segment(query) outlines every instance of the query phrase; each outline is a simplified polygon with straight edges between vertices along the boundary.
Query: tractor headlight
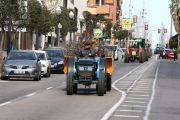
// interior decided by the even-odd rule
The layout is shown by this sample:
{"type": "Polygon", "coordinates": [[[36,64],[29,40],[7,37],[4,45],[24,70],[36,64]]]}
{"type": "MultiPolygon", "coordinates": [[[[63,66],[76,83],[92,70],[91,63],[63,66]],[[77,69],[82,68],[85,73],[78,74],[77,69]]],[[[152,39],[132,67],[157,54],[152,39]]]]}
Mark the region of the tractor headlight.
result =
{"type": "Polygon", "coordinates": [[[93,69],[93,67],[88,67],[87,70],[92,71],[93,69]]]}
{"type": "Polygon", "coordinates": [[[63,64],[65,62],[63,61],[59,61],[58,64],[63,64]]]}
{"type": "Polygon", "coordinates": [[[84,67],[79,67],[79,70],[84,70],[84,67]]]}

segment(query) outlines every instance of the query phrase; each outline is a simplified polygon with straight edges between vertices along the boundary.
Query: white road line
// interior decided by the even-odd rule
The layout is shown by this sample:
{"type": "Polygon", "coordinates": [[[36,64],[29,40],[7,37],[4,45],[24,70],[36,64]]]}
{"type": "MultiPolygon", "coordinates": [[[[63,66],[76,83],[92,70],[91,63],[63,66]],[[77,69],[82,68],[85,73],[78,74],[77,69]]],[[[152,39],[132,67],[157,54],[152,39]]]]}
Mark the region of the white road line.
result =
{"type": "Polygon", "coordinates": [[[128,95],[135,96],[142,96],[140,97],[144,96],[148,96],[149,98],[149,95],[136,95],[130,94],[128,95]]]}
{"type": "Polygon", "coordinates": [[[146,98],[136,98],[126,97],[126,99],[141,99],[139,100],[144,99],[148,99],[146,98]]]}
{"type": "Polygon", "coordinates": [[[138,91],[129,91],[129,92],[133,93],[131,92],[143,93],[148,93],[150,92],[138,91]]]}
{"type": "Polygon", "coordinates": [[[0,82],[11,82],[9,81],[1,81],[0,79],[0,82]]]}
{"type": "Polygon", "coordinates": [[[25,96],[25,97],[29,97],[35,95],[37,93],[32,93],[30,94],[25,96]]]}
{"type": "Polygon", "coordinates": [[[119,106],[124,100],[127,94],[123,91],[118,89],[115,85],[115,84],[126,77],[134,71],[143,65],[145,64],[141,64],[141,65],[137,67],[122,77],[114,82],[112,85],[113,88],[122,93],[122,95],[119,101],[105,114],[101,120],[107,120],[119,106]]]}
{"type": "Polygon", "coordinates": [[[48,88],[46,89],[48,90],[53,88],[54,87],[50,87],[48,88]]]}
{"type": "Polygon", "coordinates": [[[139,118],[141,116],[135,116],[123,115],[112,115],[110,116],[118,117],[122,117],[135,118],[139,118]]]}
{"type": "MultiPolygon", "coordinates": [[[[136,87],[139,88],[143,88],[148,89],[150,87],[136,87]]],[[[134,89],[136,88],[135,86],[134,89]]]]}
{"type": "Polygon", "coordinates": [[[148,117],[150,113],[151,109],[151,105],[155,95],[155,89],[157,78],[158,73],[159,69],[159,67],[160,63],[159,63],[157,68],[155,77],[152,88],[152,94],[149,102],[147,106],[146,114],[143,119],[146,120],[148,120],[148,117]]]}
{"type": "Polygon", "coordinates": [[[145,102],[133,101],[125,101],[123,102],[135,103],[147,103],[145,102]]]}
{"type": "Polygon", "coordinates": [[[136,83],[142,76],[146,71],[154,62],[154,60],[150,65],[149,64],[147,68],[146,66],[146,68],[142,74],[136,79],[132,85],[127,91],[126,93],[128,93],[136,83]]]}
{"type": "Polygon", "coordinates": [[[126,107],[142,107],[140,108],[145,107],[147,106],[137,105],[121,105],[119,106],[126,107]]]}
{"type": "Polygon", "coordinates": [[[12,102],[6,102],[1,104],[0,103],[0,107],[8,104],[12,102]]]}
{"type": "Polygon", "coordinates": [[[128,112],[143,112],[140,110],[118,110],[116,111],[128,112]]]}
{"type": "Polygon", "coordinates": [[[143,90],[148,91],[150,89],[140,89],[136,88],[132,90],[143,90]]]}
{"type": "Polygon", "coordinates": [[[150,84],[152,83],[138,83],[138,85],[145,85],[150,84]]]}

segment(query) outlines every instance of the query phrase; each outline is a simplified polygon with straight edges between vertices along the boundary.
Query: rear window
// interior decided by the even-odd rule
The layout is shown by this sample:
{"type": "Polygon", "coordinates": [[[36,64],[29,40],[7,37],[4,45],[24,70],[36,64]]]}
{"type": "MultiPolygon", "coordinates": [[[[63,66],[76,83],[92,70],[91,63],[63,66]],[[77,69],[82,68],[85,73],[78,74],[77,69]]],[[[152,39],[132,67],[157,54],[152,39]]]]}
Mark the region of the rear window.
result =
{"type": "Polygon", "coordinates": [[[58,50],[45,50],[47,53],[49,57],[63,57],[63,55],[62,51],[58,50]]]}
{"type": "Polygon", "coordinates": [[[170,53],[174,53],[174,51],[167,51],[170,53]]]}

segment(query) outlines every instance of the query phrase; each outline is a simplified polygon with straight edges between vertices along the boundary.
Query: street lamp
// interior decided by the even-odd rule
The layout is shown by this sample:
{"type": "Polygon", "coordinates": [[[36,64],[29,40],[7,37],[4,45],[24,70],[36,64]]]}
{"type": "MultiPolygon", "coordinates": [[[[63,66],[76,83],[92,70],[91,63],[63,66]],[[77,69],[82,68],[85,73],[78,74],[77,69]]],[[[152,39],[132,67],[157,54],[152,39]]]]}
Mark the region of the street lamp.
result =
{"type": "MultiPolygon", "coordinates": [[[[70,23],[72,26],[72,21],[74,17],[74,13],[72,11],[69,13],[70,23]]],[[[70,41],[71,43],[71,38],[72,28],[71,26],[70,35],[70,41]]]]}
{"type": "Polygon", "coordinates": [[[84,20],[84,18],[82,14],[79,18],[80,23],[80,27],[81,31],[80,30],[81,34],[79,35],[82,35],[82,28],[84,20]]]}
{"type": "Polygon", "coordinates": [[[59,47],[60,33],[60,28],[59,23],[60,25],[59,21],[61,12],[62,11],[60,7],[58,6],[56,9],[56,13],[58,16],[58,23],[57,34],[57,38],[56,45],[59,47]]]}

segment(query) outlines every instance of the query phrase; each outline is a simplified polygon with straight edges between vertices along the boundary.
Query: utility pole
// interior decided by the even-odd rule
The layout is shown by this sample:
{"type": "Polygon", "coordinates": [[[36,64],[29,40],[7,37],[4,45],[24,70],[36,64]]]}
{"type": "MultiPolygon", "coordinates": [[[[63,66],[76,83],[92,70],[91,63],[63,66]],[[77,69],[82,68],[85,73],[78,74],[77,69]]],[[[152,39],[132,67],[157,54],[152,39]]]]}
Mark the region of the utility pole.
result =
{"type": "MultiPolygon", "coordinates": [[[[145,12],[145,1],[143,1],[143,14],[142,12],[143,16],[143,26],[145,26],[144,16],[145,12]]],[[[143,29],[144,33],[144,39],[145,37],[145,29],[143,29]]]]}
{"type": "MultiPolygon", "coordinates": [[[[131,8],[131,0],[130,0],[129,7],[129,25],[130,29],[127,31],[129,31],[128,34],[130,36],[131,25],[130,24],[130,20],[131,8]]],[[[129,36],[129,38],[130,38],[130,37],[129,36]]]]}

